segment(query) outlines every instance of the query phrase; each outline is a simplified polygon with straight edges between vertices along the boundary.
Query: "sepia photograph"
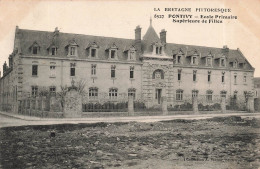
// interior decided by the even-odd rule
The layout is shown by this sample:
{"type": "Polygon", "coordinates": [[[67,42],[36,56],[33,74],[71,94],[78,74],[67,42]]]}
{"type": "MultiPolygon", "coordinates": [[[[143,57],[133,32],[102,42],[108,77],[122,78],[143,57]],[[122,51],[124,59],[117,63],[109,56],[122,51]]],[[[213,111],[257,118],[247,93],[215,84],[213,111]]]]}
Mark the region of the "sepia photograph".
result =
{"type": "Polygon", "coordinates": [[[50,1],[36,0],[0,0],[0,63],[2,67],[0,71],[0,169],[57,169],[62,168],[79,169],[260,169],[260,163],[260,1],[227,0],[205,1],[207,0],[137,1],[109,0],[105,1],[61,0],[50,1]]]}

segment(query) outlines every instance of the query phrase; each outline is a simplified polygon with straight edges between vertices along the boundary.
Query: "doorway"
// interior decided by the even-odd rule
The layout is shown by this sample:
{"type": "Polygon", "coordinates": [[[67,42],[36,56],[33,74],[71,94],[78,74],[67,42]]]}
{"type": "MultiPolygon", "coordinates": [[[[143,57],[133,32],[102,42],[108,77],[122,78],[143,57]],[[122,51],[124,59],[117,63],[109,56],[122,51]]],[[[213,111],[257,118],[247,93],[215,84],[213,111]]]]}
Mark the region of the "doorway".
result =
{"type": "Polygon", "coordinates": [[[157,100],[158,104],[161,104],[161,97],[162,89],[156,89],[155,94],[155,99],[157,100]]]}

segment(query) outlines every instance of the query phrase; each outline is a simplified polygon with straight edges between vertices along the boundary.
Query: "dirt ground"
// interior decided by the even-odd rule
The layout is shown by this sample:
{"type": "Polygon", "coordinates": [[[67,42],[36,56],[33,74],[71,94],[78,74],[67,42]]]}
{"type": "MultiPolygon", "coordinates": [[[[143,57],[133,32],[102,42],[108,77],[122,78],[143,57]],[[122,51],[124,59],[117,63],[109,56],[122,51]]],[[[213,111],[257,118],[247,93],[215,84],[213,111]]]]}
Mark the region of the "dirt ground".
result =
{"type": "Polygon", "coordinates": [[[104,168],[153,169],[194,169],[251,169],[260,167],[260,121],[254,118],[250,118],[243,119],[237,115],[230,117],[216,117],[211,119],[197,120],[177,120],[149,123],[139,123],[135,122],[125,123],[107,123],[85,124],[65,124],[38,126],[25,126],[0,128],[0,154],[1,168],[75,168],[87,168],[100,169],[104,168]]]}

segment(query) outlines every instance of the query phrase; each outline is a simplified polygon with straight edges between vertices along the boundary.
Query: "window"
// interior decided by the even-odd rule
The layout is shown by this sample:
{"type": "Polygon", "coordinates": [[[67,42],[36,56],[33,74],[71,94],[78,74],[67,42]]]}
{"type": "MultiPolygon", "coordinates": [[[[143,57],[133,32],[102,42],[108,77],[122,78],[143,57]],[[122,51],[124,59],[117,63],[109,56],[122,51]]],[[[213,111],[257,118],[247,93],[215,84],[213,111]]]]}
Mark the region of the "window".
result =
{"type": "Polygon", "coordinates": [[[39,47],[35,46],[33,48],[33,54],[37,54],[38,52],[38,48],[39,47]]]}
{"type": "Polygon", "coordinates": [[[177,90],[176,93],[176,100],[178,101],[182,101],[183,99],[183,90],[177,90]]]}
{"type": "Polygon", "coordinates": [[[135,99],[136,93],[136,89],[132,88],[131,88],[129,89],[128,90],[128,96],[133,96],[134,101],[135,99]]]}
{"type": "Polygon", "coordinates": [[[91,64],[91,75],[96,75],[96,64],[91,64]]]}
{"type": "Polygon", "coordinates": [[[211,71],[208,71],[208,82],[211,82],[211,71]]]}
{"type": "Polygon", "coordinates": [[[32,88],[31,95],[34,97],[38,95],[38,86],[32,86],[31,90],[32,88]]]}
{"type": "Polygon", "coordinates": [[[52,65],[50,67],[50,77],[55,77],[56,75],[56,74],[55,70],[56,66],[52,65]]]}
{"type": "Polygon", "coordinates": [[[118,90],[114,88],[111,88],[109,91],[109,99],[113,100],[117,99],[117,94],[118,90]]]}
{"type": "Polygon", "coordinates": [[[193,56],[191,60],[191,64],[192,64],[196,65],[197,63],[197,57],[195,56],[193,56]]]}
{"type": "Polygon", "coordinates": [[[209,56],[206,61],[207,66],[212,66],[212,60],[209,56]]]}
{"type": "Polygon", "coordinates": [[[181,56],[177,56],[176,63],[177,64],[181,64],[181,56]]]}
{"type": "Polygon", "coordinates": [[[76,47],[70,47],[70,54],[71,56],[75,56],[76,54],[76,47]]]}
{"type": "Polygon", "coordinates": [[[134,66],[130,66],[130,79],[133,79],[134,77],[134,66]]]}
{"type": "Polygon", "coordinates": [[[234,75],[234,84],[237,84],[237,75],[234,75]]]}
{"type": "Polygon", "coordinates": [[[50,70],[55,70],[55,66],[50,66],[50,70]]]}
{"type": "Polygon", "coordinates": [[[38,65],[32,65],[32,76],[37,76],[38,74],[38,65]]]}
{"type": "Polygon", "coordinates": [[[181,79],[181,71],[183,70],[179,69],[178,70],[178,81],[182,80],[181,79]]]}
{"type": "Polygon", "coordinates": [[[135,60],[136,54],[136,53],[135,49],[130,49],[128,54],[129,56],[129,60],[135,60]]]}
{"type": "Polygon", "coordinates": [[[225,67],[225,60],[226,59],[222,58],[220,60],[220,65],[221,67],[225,67]]]}
{"type": "Polygon", "coordinates": [[[56,55],[56,48],[52,47],[54,48],[51,48],[51,55],[56,55]]]}
{"type": "Polygon", "coordinates": [[[197,71],[195,69],[193,72],[193,81],[196,82],[196,75],[197,71]]]}
{"type": "Polygon", "coordinates": [[[112,65],[111,68],[111,78],[115,78],[115,70],[116,66],[114,65],[112,65]]]}
{"type": "Polygon", "coordinates": [[[56,87],[55,86],[51,86],[50,89],[50,94],[56,94],[56,87]]]}
{"type": "Polygon", "coordinates": [[[70,66],[70,76],[75,76],[75,72],[76,74],[75,70],[76,71],[75,69],[76,63],[71,63],[70,66]]]}
{"type": "Polygon", "coordinates": [[[159,54],[159,47],[156,47],[156,54],[159,54]]]}
{"type": "Polygon", "coordinates": [[[192,97],[197,97],[198,95],[198,90],[193,90],[192,93],[192,97]]]}
{"type": "Polygon", "coordinates": [[[208,102],[212,102],[212,97],[213,91],[209,90],[206,92],[206,101],[208,102]]]}
{"type": "Polygon", "coordinates": [[[226,99],[226,93],[228,92],[224,91],[221,91],[220,94],[221,97],[225,97],[226,99]]]}
{"type": "Polygon", "coordinates": [[[96,49],[91,49],[91,57],[96,57],[97,51],[96,49]]]}
{"type": "Polygon", "coordinates": [[[237,68],[237,62],[235,60],[233,63],[233,68],[237,68]]]}
{"type": "Polygon", "coordinates": [[[111,59],[115,59],[116,55],[116,50],[111,50],[111,59]]]}
{"type": "Polygon", "coordinates": [[[221,80],[223,84],[225,81],[225,72],[222,72],[222,75],[221,80]]]}
{"type": "Polygon", "coordinates": [[[247,77],[248,76],[244,75],[243,80],[244,83],[248,82],[247,81],[247,77]]]}
{"type": "Polygon", "coordinates": [[[89,88],[89,99],[93,100],[98,99],[98,88],[89,88]]]}

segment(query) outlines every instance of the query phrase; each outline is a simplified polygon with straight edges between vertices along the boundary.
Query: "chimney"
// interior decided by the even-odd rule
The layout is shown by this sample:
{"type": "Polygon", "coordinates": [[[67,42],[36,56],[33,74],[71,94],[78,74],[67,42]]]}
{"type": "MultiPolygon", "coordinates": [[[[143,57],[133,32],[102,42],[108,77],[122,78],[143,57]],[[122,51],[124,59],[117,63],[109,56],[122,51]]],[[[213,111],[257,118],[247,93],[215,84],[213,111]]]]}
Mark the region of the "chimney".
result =
{"type": "Polygon", "coordinates": [[[162,43],[166,43],[166,32],[168,32],[164,30],[166,29],[162,29],[160,33],[160,39],[162,43]]]}
{"type": "Polygon", "coordinates": [[[3,65],[3,73],[4,75],[7,70],[7,65],[5,60],[5,63],[3,65]]]}
{"type": "Polygon", "coordinates": [[[137,50],[137,53],[140,54],[141,52],[141,30],[142,28],[138,25],[135,30],[135,46],[137,50]]]}
{"type": "Polygon", "coordinates": [[[226,45],[224,45],[222,49],[222,53],[226,56],[228,56],[229,50],[228,46],[226,45]]]}

